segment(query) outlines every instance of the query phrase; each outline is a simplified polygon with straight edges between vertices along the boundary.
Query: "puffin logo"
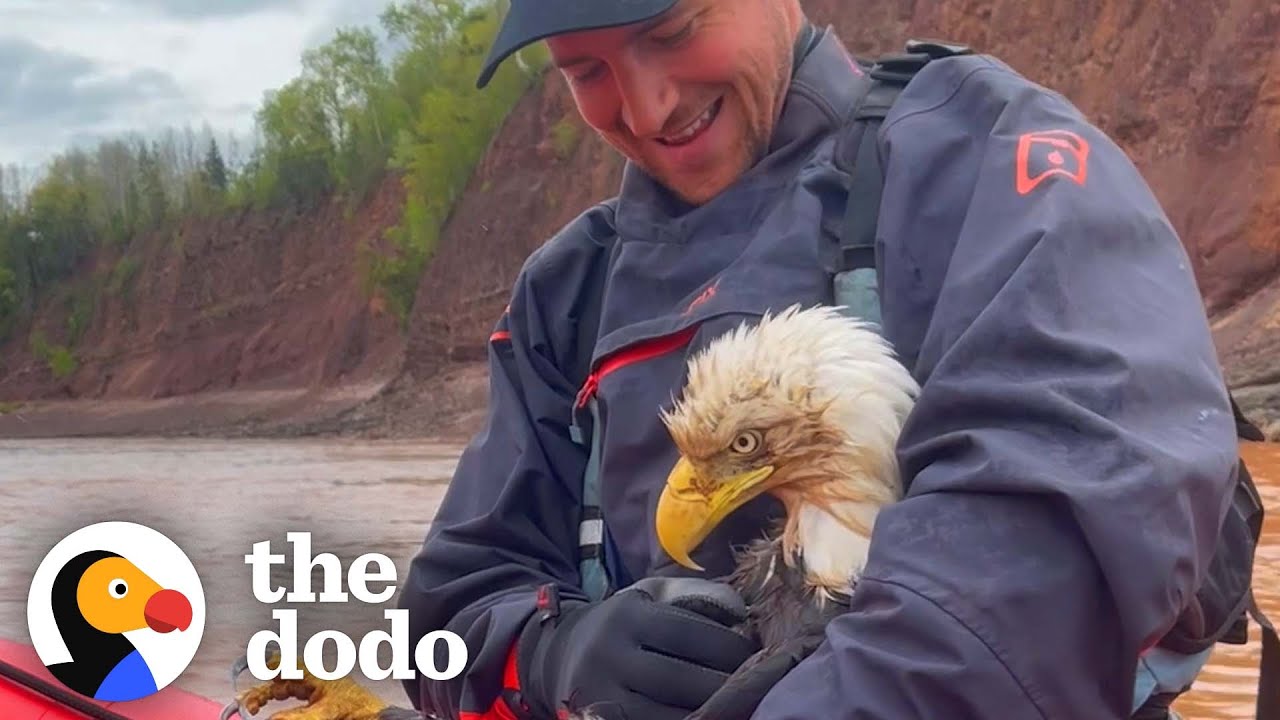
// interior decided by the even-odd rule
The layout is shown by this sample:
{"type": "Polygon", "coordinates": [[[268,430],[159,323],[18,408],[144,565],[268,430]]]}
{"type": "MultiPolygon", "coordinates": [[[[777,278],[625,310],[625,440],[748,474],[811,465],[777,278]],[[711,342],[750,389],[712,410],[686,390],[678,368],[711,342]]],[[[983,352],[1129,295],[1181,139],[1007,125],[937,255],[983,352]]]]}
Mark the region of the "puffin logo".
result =
{"type": "Polygon", "coordinates": [[[44,557],[33,578],[28,599],[28,627],[32,643],[42,662],[63,685],[85,696],[101,701],[126,702],[153,694],[177,678],[193,658],[202,636],[205,614],[203,590],[196,571],[181,549],[164,535],[148,527],[128,522],[104,522],[80,529],[64,538],[44,557]]]}

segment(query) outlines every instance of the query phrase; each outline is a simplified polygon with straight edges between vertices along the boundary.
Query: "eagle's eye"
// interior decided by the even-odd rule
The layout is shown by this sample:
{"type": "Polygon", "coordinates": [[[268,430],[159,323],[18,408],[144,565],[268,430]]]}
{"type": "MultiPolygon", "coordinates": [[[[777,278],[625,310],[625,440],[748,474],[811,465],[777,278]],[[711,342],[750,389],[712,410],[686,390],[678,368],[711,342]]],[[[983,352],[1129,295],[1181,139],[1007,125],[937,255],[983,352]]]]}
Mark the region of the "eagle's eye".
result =
{"type": "Polygon", "coordinates": [[[121,599],[128,593],[128,584],[122,579],[116,578],[109,583],[109,594],[116,599],[121,599]]]}
{"type": "Polygon", "coordinates": [[[755,430],[745,430],[737,435],[730,444],[730,448],[734,453],[742,455],[749,455],[754,453],[760,448],[762,441],[761,434],[755,430]]]}

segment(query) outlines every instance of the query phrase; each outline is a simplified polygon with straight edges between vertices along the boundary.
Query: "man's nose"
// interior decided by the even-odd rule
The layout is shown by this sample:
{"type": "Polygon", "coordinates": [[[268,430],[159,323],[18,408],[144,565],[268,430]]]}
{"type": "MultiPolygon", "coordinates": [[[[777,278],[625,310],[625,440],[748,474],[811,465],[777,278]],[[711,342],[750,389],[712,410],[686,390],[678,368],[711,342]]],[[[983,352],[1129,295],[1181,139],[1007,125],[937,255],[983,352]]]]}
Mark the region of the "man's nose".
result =
{"type": "Polygon", "coordinates": [[[646,67],[637,62],[628,64],[622,71],[615,71],[622,100],[622,119],[632,134],[638,137],[654,137],[663,132],[672,113],[678,104],[678,92],[676,84],[655,62],[646,67]]]}

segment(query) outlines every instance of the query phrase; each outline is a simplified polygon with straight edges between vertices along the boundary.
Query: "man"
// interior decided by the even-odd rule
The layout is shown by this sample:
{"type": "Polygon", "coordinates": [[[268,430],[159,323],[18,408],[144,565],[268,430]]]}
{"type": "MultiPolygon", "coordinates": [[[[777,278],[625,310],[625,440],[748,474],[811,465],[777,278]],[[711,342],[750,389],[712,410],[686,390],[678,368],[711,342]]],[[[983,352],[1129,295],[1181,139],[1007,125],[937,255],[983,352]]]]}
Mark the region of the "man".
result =
{"type": "MultiPolygon", "coordinates": [[[[885,183],[879,222],[883,331],[924,389],[898,446],[908,497],[882,512],[849,611],[828,627],[824,642],[766,695],[757,718],[1128,718],[1156,692],[1134,673],[1192,598],[1209,563],[1235,476],[1235,428],[1197,288],[1182,246],[1143,180],[1121,151],[1060,96],[1035,86],[992,57],[968,56],[932,62],[905,89],[880,131],[885,183]]],[[[457,680],[410,683],[415,707],[448,718],[544,718],[584,704],[635,720],[679,718],[703,703],[754,649],[715,616],[671,603],[681,593],[720,598],[724,585],[663,586],[589,602],[578,573],[578,516],[587,450],[570,432],[582,380],[575,376],[577,322],[593,302],[601,311],[594,374],[585,391],[599,400],[603,516],[615,585],[673,573],[653,534],[653,509],[676,454],[657,416],[681,388],[685,359],[717,335],[768,310],[831,300],[819,253],[838,231],[846,200],[832,153],[867,79],[833,34],[809,27],[797,0],[514,0],[479,84],[515,49],[544,39],[585,120],[629,161],[617,199],[586,210],[526,261],[490,344],[492,391],[487,424],[466,451],[403,591],[415,638],[441,627],[461,634],[470,648],[470,666],[457,680]]],[[[755,537],[776,508],[762,497],[721,526],[694,558],[714,578],[731,567],[730,547],[755,537]]]]}

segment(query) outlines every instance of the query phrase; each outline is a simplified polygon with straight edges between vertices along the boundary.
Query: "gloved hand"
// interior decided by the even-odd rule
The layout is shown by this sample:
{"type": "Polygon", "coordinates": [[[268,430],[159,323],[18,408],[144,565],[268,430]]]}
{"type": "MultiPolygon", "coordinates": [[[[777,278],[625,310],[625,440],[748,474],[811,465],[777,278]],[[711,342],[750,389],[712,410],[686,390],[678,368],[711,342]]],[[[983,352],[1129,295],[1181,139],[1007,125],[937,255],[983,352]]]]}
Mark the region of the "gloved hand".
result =
{"type": "Polygon", "coordinates": [[[825,637],[820,627],[813,631],[800,634],[776,647],[761,651],[744,663],[707,702],[690,714],[686,720],[748,720],[771,689],[791,670],[816,650],[825,637]]]}
{"type": "Polygon", "coordinates": [[[759,644],[732,627],[746,620],[745,602],[729,585],[696,578],[647,578],[596,604],[562,598],[557,601],[559,613],[550,618],[540,613],[531,618],[517,643],[517,662],[523,701],[539,720],[555,719],[560,707],[576,712],[588,707],[591,714],[608,720],[681,720],[691,711],[703,704],[746,659],[759,649],[759,644]]]}

